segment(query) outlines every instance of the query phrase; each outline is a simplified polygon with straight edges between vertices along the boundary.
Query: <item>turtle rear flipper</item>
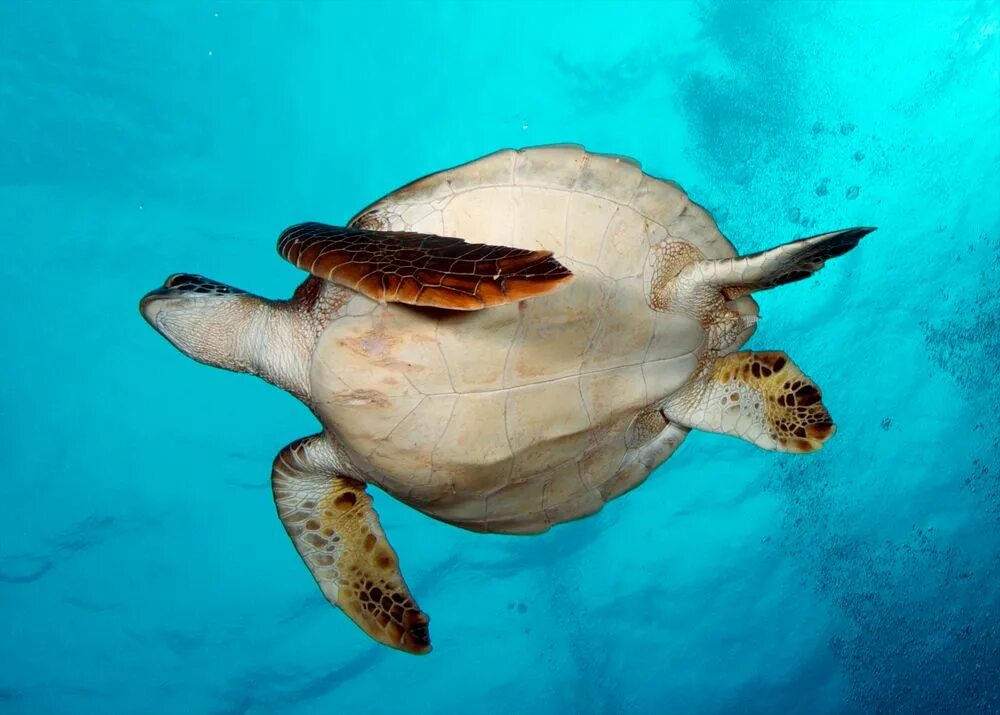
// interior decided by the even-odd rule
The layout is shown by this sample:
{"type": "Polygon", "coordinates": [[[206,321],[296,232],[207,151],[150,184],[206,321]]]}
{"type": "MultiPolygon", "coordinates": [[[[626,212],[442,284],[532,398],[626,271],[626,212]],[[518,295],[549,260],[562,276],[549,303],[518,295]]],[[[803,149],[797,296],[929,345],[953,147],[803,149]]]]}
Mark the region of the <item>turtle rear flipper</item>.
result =
{"type": "Polygon", "coordinates": [[[858,245],[862,238],[876,229],[869,227],[860,227],[831,232],[795,241],[769,250],[739,258],[716,262],[728,264],[714,266],[713,282],[721,287],[725,299],[731,300],[753,292],[771,288],[807,278],[824,266],[826,260],[845,254],[858,245]]]}
{"type": "Polygon", "coordinates": [[[703,308],[718,300],[719,292],[724,301],[733,301],[757,291],[773,288],[809,277],[825,265],[826,260],[845,254],[858,245],[862,238],[876,229],[868,226],[831,232],[794,241],[763,252],[740,257],[709,260],[688,260],[675,263],[679,271],[672,280],[662,282],[657,298],[662,301],[673,295],[681,306],[703,308]]]}
{"type": "Polygon", "coordinates": [[[762,252],[742,257],[709,260],[699,259],[693,250],[666,243],[657,259],[651,301],[658,310],[672,309],[700,317],[716,347],[704,355],[700,369],[685,386],[670,396],[661,406],[667,419],[689,427],[741,437],[766,449],[801,453],[817,451],[836,430],[816,385],[782,352],[729,352],[748,338],[756,321],[755,311],[740,310],[750,293],[801,280],[821,269],[827,260],[852,250],[873,228],[851,228],[799,240],[762,252]]]}
{"type": "Polygon", "coordinates": [[[737,352],[719,358],[681,390],[671,396],[663,407],[663,413],[671,421],[693,428],[740,437],[765,449],[801,453],[817,451],[834,433],[835,428],[818,388],[783,352],[737,352]]]}

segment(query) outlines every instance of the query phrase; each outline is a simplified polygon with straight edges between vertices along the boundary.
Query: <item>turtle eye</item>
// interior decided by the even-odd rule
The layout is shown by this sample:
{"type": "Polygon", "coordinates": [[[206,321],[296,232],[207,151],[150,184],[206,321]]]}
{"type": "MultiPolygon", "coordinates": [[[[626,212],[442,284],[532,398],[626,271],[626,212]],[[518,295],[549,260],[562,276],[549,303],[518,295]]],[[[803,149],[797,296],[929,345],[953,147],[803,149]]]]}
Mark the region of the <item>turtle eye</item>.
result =
{"type": "Polygon", "coordinates": [[[219,295],[243,292],[199,275],[178,273],[167,277],[163,287],[169,289],[183,293],[212,294],[219,295]]]}
{"type": "Polygon", "coordinates": [[[163,287],[180,289],[182,290],[192,288],[206,282],[205,279],[200,276],[189,274],[178,273],[167,277],[163,287]]]}

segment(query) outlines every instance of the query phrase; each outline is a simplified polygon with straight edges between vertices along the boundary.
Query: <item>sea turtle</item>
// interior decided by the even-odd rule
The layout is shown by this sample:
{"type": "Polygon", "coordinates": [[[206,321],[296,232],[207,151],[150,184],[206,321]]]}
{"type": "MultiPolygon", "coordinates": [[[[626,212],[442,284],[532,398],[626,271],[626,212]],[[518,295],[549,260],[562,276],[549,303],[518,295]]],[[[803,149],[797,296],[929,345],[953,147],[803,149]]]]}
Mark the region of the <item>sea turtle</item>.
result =
{"type": "Polygon", "coordinates": [[[369,206],[343,227],[306,222],[283,231],[277,244],[280,255],[311,274],[288,301],[268,300],[196,275],[174,274],[140,301],[144,318],[186,355],[206,364],[254,374],[292,393],[312,409],[324,429],[318,434],[294,441],[277,455],[271,481],[280,520],[325,595],[374,639],[412,654],[430,651],[428,619],[411,596],[365,487],[371,483],[430,516],[474,531],[529,535],[595,513],[608,501],[635,487],[672,454],[691,428],[730,434],[775,451],[816,451],[835,429],[817,388],[782,352],[736,352],[754,331],[758,313],[750,293],[808,277],[830,258],[845,253],[873,228],[852,228],[803,239],[740,258],[706,211],[691,201],[677,184],[647,175],[630,159],[560,145],[501,151],[413,182],[369,206]]]}

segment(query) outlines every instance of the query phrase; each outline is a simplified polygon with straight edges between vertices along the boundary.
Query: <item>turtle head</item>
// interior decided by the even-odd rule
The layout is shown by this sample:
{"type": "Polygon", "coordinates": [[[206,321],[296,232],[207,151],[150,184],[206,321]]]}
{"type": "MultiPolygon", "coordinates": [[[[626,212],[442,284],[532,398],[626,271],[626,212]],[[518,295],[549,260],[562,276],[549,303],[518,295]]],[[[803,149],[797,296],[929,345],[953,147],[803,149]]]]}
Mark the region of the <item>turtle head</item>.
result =
{"type": "Polygon", "coordinates": [[[146,294],[140,301],[140,311],[147,322],[183,353],[200,362],[230,369],[245,369],[240,360],[238,342],[245,333],[262,299],[235,288],[198,275],[180,273],[169,276],[162,286],[146,294]]]}
{"type": "Polygon", "coordinates": [[[240,372],[255,374],[303,399],[308,395],[308,374],[311,353],[317,334],[314,326],[305,319],[300,301],[272,301],[198,275],[175,274],[168,277],[162,286],[146,294],[140,301],[140,311],[147,322],[184,354],[201,363],[240,372]]]}

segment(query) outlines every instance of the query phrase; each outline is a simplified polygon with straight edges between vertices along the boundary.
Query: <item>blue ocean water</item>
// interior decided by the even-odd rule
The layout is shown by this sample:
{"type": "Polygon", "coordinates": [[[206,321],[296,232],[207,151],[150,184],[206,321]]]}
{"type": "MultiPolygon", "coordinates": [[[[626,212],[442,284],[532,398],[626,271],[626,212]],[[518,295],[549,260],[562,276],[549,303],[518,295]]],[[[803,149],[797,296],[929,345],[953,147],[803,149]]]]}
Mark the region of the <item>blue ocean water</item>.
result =
{"type": "Polygon", "coordinates": [[[525,713],[1000,713],[1000,709],[1000,338],[1000,8],[995,0],[940,2],[678,2],[657,3],[234,3],[6,2],[0,5],[0,368],[0,713],[525,713]],[[139,318],[136,300],[173,271],[193,271],[272,297],[288,296],[303,276],[273,252],[278,231],[301,220],[338,221],[412,178],[500,149],[555,142],[635,156],[650,173],[679,181],[744,253],[845,225],[877,225],[881,230],[812,279],[758,295],[763,318],[750,348],[786,350],[820,385],[839,431],[823,451],[812,456],[776,455],[721,435],[695,434],[644,484],[592,517],[531,538],[476,535],[436,522],[376,491],[376,505],[419,603],[431,616],[435,652],[419,659],[376,645],[322,598],[276,519],[267,480],[273,454],[317,425],[301,404],[254,378],[208,369],[177,354],[139,318]]]}

